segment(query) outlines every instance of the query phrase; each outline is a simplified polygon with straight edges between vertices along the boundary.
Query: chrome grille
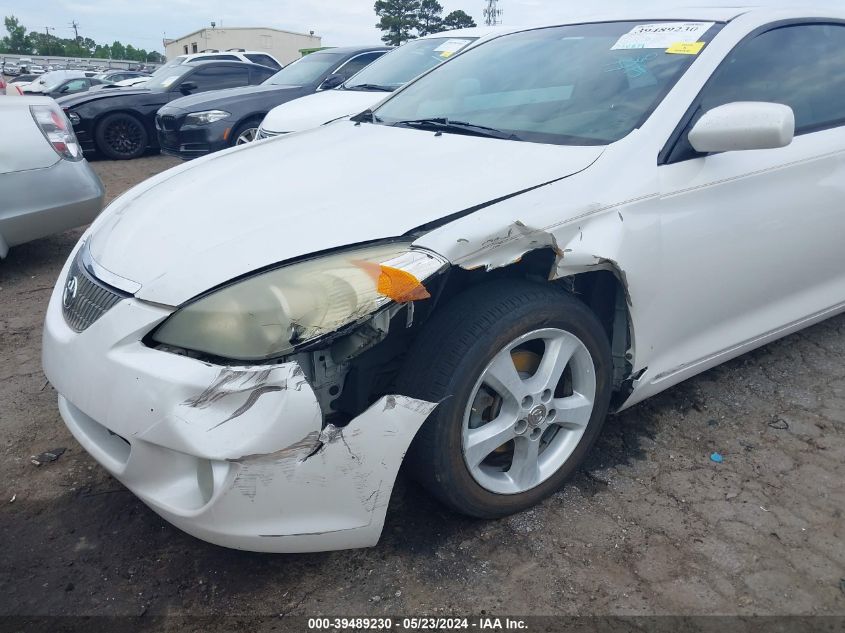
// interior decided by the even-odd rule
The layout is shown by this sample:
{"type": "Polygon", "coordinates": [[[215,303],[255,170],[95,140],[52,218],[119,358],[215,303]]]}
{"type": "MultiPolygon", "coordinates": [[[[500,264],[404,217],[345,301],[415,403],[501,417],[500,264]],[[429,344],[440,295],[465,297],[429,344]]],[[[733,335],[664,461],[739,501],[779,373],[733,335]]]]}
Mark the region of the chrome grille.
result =
{"type": "Polygon", "coordinates": [[[86,248],[82,247],[75,259],[69,271],[62,294],[63,315],[68,325],[76,332],[81,332],[85,330],[116,304],[129,295],[120,292],[107,286],[91,275],[82,263],[82,255],[86,248]]]}

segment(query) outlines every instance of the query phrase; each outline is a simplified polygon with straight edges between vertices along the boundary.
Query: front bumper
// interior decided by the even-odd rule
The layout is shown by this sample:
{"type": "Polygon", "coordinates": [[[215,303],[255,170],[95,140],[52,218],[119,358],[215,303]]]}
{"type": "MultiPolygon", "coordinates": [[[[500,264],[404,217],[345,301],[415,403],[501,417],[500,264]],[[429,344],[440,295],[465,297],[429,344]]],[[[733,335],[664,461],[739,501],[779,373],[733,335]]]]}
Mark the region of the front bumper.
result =
{"type": "Polygon", "coordinates": [[[226,148],[231,145],[232,123],[224,119],[207,125],[198,126],[194,125],[185,125],[185,116],[157,115],[156,120],[156,126],[159,144],[162,153],[180,158],[184,160],[191,160],[226,148]]]}
{"type": "Polygon", "coordinates": [[[249,367],[222,367],[145,347],[140,340],[169,314],[168,310],[130,298],[121,301],[83,332],[75,333],[65,322],[60,305],[67,265],[48,307],[43,342],[43,370],[58,392],[60,413],[75,438],[106,469],[162,517],[192,535],[223,546],[265,552],[307,552],[372,546],[378,542],[396,474],[414,435],[436,405],[400,396],[386,396],[342,429],[324,425],[316,396],[296,363],[249,367]]]}

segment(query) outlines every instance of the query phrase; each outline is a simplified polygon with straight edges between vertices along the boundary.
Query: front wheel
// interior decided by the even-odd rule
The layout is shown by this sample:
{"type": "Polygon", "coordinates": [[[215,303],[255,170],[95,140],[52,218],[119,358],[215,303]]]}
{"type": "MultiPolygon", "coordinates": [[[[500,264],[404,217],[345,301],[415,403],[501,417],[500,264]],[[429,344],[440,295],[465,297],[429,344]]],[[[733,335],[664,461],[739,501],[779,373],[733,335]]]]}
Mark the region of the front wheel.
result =
{"type": "Polygon", "coordinates": [[[95,134],[97,149],[109,158],[115,160],[124,160],[133,159],[141,156],[147,148],[148,138],[144,125],[139,119],[132,115],[124,113],[117,113],[105,117],[98,125],[95,134]]]}
{"type": "Polygon", "coordinates": [[[440,404],[414,440],[409,456],[409,472],[442,501],[461,513],[482,518],[498,518],[529,508],[556,491],[580,463],[598,435],[607,412],[611,394],[612,362],[608,338],[594,314],[580,301],[556,287],[519,281],[484,284],[458,297],[431,319],[414,345],[398,379],[397,392],[440,404]]]}
{"type": "Polygon", "coordinates": [[[253,142],[256,138],[261,121],[260,119],[253,119],[245,122],[238,126],[233,135],[233,145],[240,145],[253,142]]]}

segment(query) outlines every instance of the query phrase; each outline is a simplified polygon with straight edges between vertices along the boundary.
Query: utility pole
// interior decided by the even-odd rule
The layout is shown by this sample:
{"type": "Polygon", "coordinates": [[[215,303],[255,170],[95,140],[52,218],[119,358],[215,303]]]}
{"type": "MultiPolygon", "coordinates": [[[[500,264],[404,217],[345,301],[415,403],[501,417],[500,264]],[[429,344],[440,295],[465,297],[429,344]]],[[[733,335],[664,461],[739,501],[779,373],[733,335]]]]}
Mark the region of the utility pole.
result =
{"type": "Polygon", "coordinates": [[[483,12],[486,26],[495,26],[501,23],[502,10],[498,8],[498,0],[487,0],[487,5],[483,12]]]}
{"type": "Polygon", "coordinates": [[[47,56],[49,56],[51,51],[50,40],[50,35],[49,31],[51,30],[55,30],[55,28],[46,26],[45,27],[46,38],[47,56]]]}
{"type": "Polygon", "coordinates": [[[75,41],[79,41],[78,29],[79,25],[74,19],[71,24],[71,28],[74,30],[75,34],[75,41]]]}

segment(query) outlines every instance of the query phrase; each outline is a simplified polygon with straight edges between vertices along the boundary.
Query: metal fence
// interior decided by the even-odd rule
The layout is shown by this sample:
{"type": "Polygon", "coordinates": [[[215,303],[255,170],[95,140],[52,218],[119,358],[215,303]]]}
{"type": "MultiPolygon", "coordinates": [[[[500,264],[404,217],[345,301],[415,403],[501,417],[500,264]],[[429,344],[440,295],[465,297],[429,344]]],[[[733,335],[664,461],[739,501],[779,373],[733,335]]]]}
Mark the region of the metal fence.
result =
{"type": "Polygon", "coordinates": [[[89,66],[93,66],[98,68],[127,70],[132,66],[136,66],[143,65],[150,69],[157,68],[161,65],[148,62],[94,58],[65,57],[55,56],[43,56],[16,54],[0,54],[0,65],[4,65],[7,63],[17,63],[22,59],[31,60],[30,65],[39,65],[45,67],[52,65],[60,65],[67,66],[72,65],[89,66]]]}

